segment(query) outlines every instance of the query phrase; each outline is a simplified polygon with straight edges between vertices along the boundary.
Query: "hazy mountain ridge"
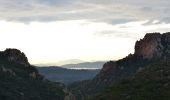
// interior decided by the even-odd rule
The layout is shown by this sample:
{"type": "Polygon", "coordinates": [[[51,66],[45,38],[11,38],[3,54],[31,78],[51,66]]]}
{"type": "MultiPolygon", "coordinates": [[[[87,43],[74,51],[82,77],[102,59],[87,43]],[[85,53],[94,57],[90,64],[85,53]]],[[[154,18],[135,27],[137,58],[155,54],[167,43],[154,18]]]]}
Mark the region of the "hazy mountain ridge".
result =
{"type": "Polygon", "coordinates": [[[69,64],[74,64],[83,63],[84,61],[83,60],[75,59],[70,59],[66,60],[59,61],[48,63],[44,63],[34,64],[34,65],[42,67],[45,66],[43,67],[50,66],[61,66],[69,64]]]}
{"type": "MultiPolygon", "coordinates": [[[[133,54],[131,54],[124,58],[115,62],[111,61],[104,64],[102,69],[100,72],[93,80],[84,82],[77,83],[70,86],[72,89],[77,98],[77,99],[82,100],[86,99],[90,96],[95,94],[112,85],[113,84],[129,77],[135,77],[135,73],[139,70],[153,63],[158,62],[161,60],[169,60],[168,58],[170,54],[170,33],[166,33],[162,34],[158,33],[148,33],[150,34],[146,34],[144,38],[139,41],[136,42],[135,47],[135,53],[133,54]]],[[[106,98],[100,98],[103,100],[107,100],[107,95],[106,98]]],[[[145,100],[149,98],[144,98],[146,99],[138,99],[141,100],[145,100]]],[[[104,95],[105,95],[104,91],[103,94],[104,95]]],[[[123,100],[125,99],[121,99],[119,100],[123,100]]],[[[132,99],[128,99],[126,100],[130,100],[132,99]]],[[[112,98],[108,99],[111,100],[111,99],[112,98]]]]}
{"type": "Polygon", "coordinates": [[[37,67],[37,68],[41,74],[42,74],[52,81],[61,82],[67,84],[68,84],[78,81],[86,80],[94,78],[100,70],[103,65],[106,62],[102,61],[97,61],[95,62],[86,62],[75,64],[68,64],[61,66],[49,66],[37,67]]]}
{"type": "Polygon", "coordinates": [[[63,68],[72,69],[101,69],[104,63],[106,63],[106,61],[95,61],[93,62],[84,62],[74,63],[70,63],[62,65],[58,66],[60,65],[57,65],[57,63],[53,63],[39,64],[34,64],[37,66],[42,67],[55,66],[63,68]]]}

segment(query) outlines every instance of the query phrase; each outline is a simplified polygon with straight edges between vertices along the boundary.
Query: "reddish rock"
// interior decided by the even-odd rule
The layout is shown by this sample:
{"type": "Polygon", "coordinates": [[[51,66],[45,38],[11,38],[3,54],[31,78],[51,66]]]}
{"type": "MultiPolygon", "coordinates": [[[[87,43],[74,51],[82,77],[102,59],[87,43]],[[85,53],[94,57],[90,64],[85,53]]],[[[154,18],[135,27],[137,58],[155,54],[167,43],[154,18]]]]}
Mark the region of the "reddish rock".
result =
{"type": "Polygon", "coordinates": [[[135,51],[134,55],[137,57],[142,57],[144,59],[154,60],[155,59],[163,59],[169,56],[170,54],[170,33],[166,33],[162,34],[158,33],[149,33],[147,34],[146,34],[144,38],[136,42],[135,47],[135,51]]]}
{"type": "Polygon", "coordinates": [[[139,41],[136,42],[135,49],[135,53],[133,53],[137,56],[142,57],[145,59],[152,59],[154,57],[161,57],[162,55],[162,51],[161,53],[162,47],[161,41],[162,35],[159,33],[149,33],[151,34],[146,34],[144,38],[139,41]]]}

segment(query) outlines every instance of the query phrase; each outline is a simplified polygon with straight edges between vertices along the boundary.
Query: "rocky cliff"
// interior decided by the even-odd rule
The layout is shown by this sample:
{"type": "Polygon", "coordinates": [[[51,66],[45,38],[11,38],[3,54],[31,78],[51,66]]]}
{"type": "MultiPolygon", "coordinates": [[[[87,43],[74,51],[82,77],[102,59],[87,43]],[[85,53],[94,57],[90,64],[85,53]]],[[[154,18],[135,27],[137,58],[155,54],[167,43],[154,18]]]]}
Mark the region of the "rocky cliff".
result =
{"type": "MultiPolygon", "coordinates": [[[[170,32],[162,34],[158,33],[149,33],[144,36],[144,38],[136,42],[135,46],[135,50],[134,54],[130,54],[130,55],[122,59],[117,61],[113,64],[113,62],[109,62],[105,64],[104,65],[102,71],[92,80],[90,84],[92,83],[96,84],[97,83],[102,85],[100,85],[96,86],[100,88],[99,90],[105,89],[104,90],[104,91],[98,94],[90,100],[114,100],[112,99],[121,100],[148,100],[146,99],[153,100],[166,100],[170,99],[169,93],[170,75],[170,32]],[[103,84],[106,83],[107,85],[103,84]],[[120,73],[118,74],[115,73],[120,73]]],[[[94,91],[97,92],[99,91],[94,91]]]]}
{"type": "Polygon", "coordinates": [[[166,33],[162,34],[158,33],[149,33],[145,35],[144,38],[136,42],[135,46],[135,50],[134,54],[130,54],[126,57],[117,61],[113,62],[114,61],[110,61],[104,64],[102,69],[98,75],[92,80],[87,82],[88,83],[83,83],[77,84],[77,87],[71,86],[75,94],[81,94],[82,95],[77,95],[77,99],[78,98],[82,100],[86,98],[88,98],[88,96],[92,95],[102,90],[107,87],[111,86],[112,84],[130,76],[134,75],[135,73],[143,68],[143,66],[145,66],[154,62],[156,62],[163,59],[165,60],[169,57],[170,53],[170,33],[166,33]],[[78,89],[78,93],[77,92],[78,89]]]}
{"type": "Polygon", "coordinates": [[[169,56],[170,52],[170,33],[166,33],[162,34],[158,33],[148,33],[150,34],[146,34],[144,38],[136,42],[135,48],[135,52],[134,55],[138,57],[142,57],[144,59],[158,59],[167,58],[165,57],[169,56]]]}
{"type": "Polygon", "coordinates": [[[96,81],[101,80],[101,82],[100,84],[104,82],[108,84],[111,84],[113,81],[118,80],[127,75],[127,76],[133,73],[137,70],[138,70],[143,66],[148,65],[146,64],[151,63],[162,59],[166,59],[170,54],[170,33],[166,33],[162,34],[158,33],[148,33],[143,37],[145,38],[141,39],[135,43],[135,50],[134,54],[130,54],[126,57],[115,62],[113,62],[111,61],[104,64],[102,69],[100,73],[93,79],[96,81]]]}

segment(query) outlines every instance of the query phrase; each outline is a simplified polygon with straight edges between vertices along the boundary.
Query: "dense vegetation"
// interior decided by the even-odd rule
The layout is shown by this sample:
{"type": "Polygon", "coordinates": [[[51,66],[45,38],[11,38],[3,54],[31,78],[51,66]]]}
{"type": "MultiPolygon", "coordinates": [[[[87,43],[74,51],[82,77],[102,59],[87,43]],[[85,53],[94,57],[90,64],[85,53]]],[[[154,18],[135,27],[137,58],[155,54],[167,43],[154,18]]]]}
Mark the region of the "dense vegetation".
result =
{"type": "Polygon", "coordinates": [[[83,81],[74,83],[68,86],[72,89],[72,91],[78,100],[84,100],[94,95],[99,92],[100,92],[104,89],[112,85],[112,83],[119,82],[121,80],[126,78],[130,76],[133,76],[137,70],[153,62],[144,59],[138,58],[130,55],[126,57],[117,61],[110,61],[104,64],[104,66],[102,70],[97,75],[94,79],[90,80],[83,81]],[[110,70],[107,70],[108,69],[110,70]]]}
{"type": "Polygon", "coordinates": [[[1,55],[0,60],[0,100],[64,100],[66,94],[64,90],[65,89],[64,84],[51,82],[43,78],[44,77],[40,75],[36,69],[36,68],[30,65],[26,66],[25,65],[14,62],[9,61],[3,57],[1,55]]]}
{"type": "Polygon", "coordinates": [[[116,82],[110,87],[106,89],[102,92],[98,94],[94,97],[89,100],[169,100],[170,96],[170,60],[165,60],[167,61],[161,61],[156,63],[150,64],[138,70],[135,75],[132,76],[128,78],[122,80],[118,82],[116,82]]]}

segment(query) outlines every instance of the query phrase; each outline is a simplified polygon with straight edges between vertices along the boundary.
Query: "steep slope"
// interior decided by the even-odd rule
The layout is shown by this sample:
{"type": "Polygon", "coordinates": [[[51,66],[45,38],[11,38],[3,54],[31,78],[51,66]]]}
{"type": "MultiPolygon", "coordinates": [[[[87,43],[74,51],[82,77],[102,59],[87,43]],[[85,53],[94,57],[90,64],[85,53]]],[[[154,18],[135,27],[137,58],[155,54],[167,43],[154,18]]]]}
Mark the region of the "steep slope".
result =
{"type": "Polygon", "coordinates": [[[0,100],[64,100],[65,98],[69,98],[70,100],[74,100],[74,97],[72,96],[71,95],[63,84],[51,82],[45,79],[44,78],[42,75],[40,75],[35,67],[30,65],[25,54],[20,51],[16,49],[8,49],[0,53],[0,100]]]}
{"type": "Polygon", "coordinates": [[[152,64],[145,66],[141,69],[137,71],[135,75],[128,78],[124,79],[119,82],[115,83],[110,87],[106,89],[102,92],[96,95],[95,97],[91,98],[91,100],[169,100],[170,98],[170,90],[169,92],[170,86],[170,59],[169,59],[162,61],[152,64]]]}
{"type": "Polygon", "coordinates": [[[108,62],[104,64],[102,70],[98,73],[94,79],[88,81],[76,83],[71,84],[70,87],[78,100],[84,100],[90,96],[95,94],[96,93],[101,91],[107,87],[111,86],[112,83],[119,81],[124,78],[134,74],[138,69],[152,62],[147,60],[146,60],[129,55],[129,56],[125,58],[115,62],[111,61],[108,62]]]}
{"type": "Polygon", "coordinates": [[[168,56],[169,58],[170,52],[170,33],[166,33],[162,34],[158,33],[147,33],[144,38],[136,42],[135,47],[135,53],[133,54],[131,54],[124,58],[114,62],[112,61],[108,62],[104,64],[102,69],[100,72],[93,80],[87,81],[84,83],[80,82],[80,83],[73,84],[70,86],[72,89],[72,90],[78,99],[83,100],[89,97],[90,96],[95,94],[110,86],[114,83],[126,78],[132,76],[139,70],[145,66],[159,61],[163,59],[166,60],[168,56]]]}

